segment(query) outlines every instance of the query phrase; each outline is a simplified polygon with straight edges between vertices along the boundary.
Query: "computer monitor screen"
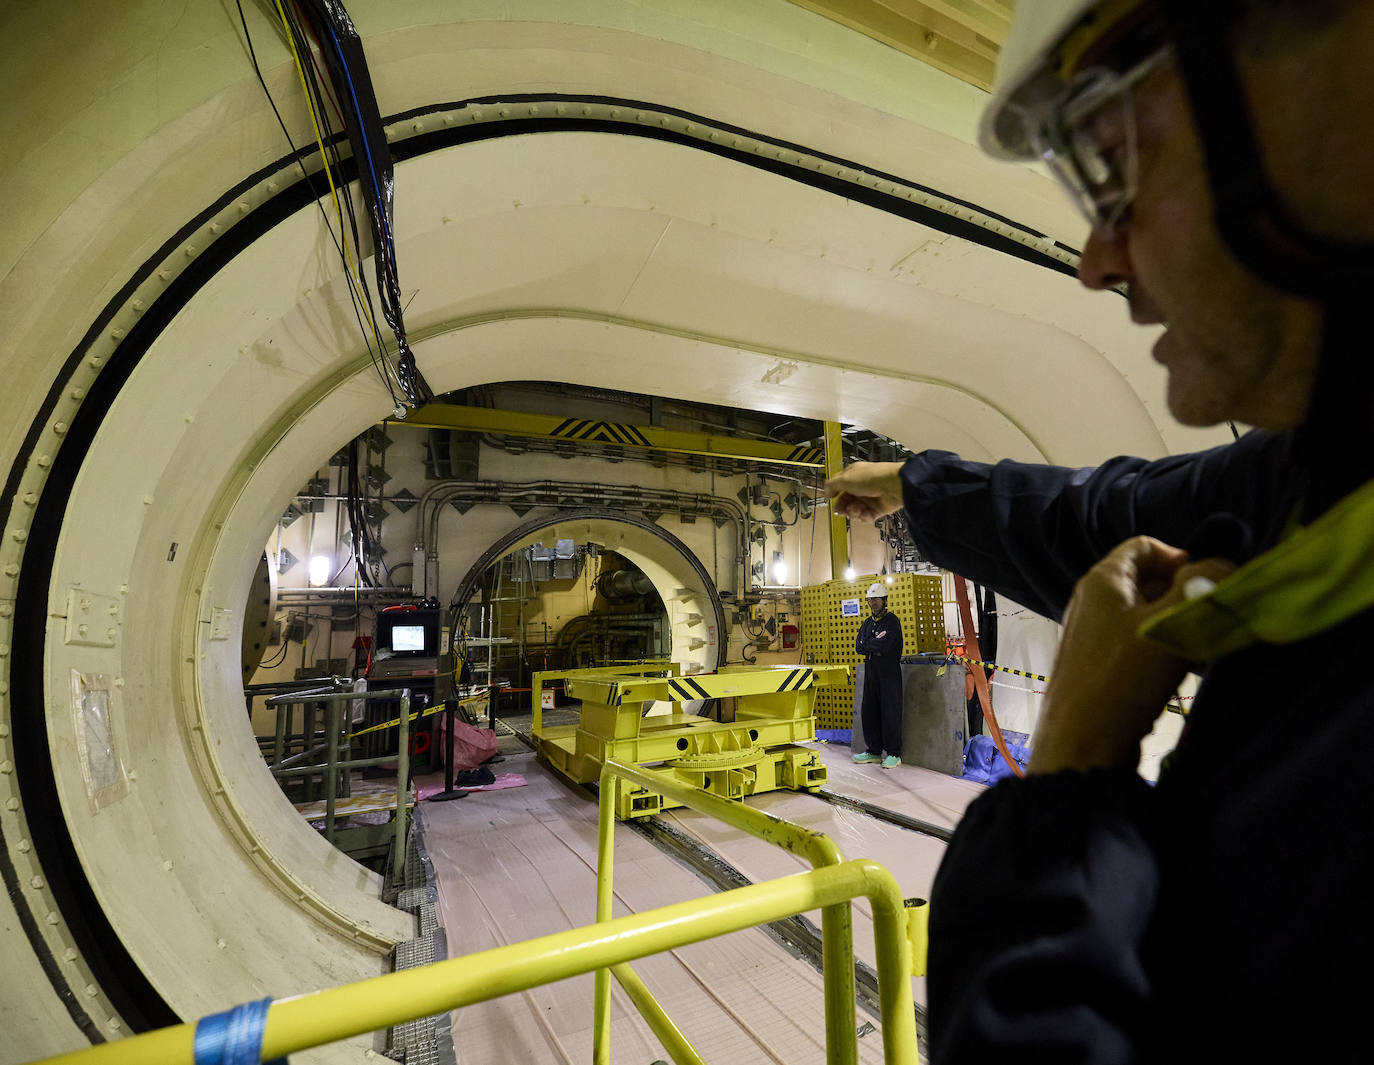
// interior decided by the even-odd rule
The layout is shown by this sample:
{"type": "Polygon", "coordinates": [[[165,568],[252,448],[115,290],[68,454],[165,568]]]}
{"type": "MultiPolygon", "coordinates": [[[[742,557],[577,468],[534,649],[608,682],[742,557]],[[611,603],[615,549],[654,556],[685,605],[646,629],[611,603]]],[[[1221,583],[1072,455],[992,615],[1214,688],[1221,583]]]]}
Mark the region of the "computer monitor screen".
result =
{"type": "Polygon", "coordinates": [[[432,609],[412,610],[385,610],[378,614],[376,626],[376,646],[378,650],[394,656],[417,658],[433,658],[439,653],[440,611],[432,609]]]}
{"type": "Polygon", "coordinates": [[[391,631],[391,647],[394,652],[417,651],[425,651],[425,629],[423,625],[395,625],[391,631]]]}

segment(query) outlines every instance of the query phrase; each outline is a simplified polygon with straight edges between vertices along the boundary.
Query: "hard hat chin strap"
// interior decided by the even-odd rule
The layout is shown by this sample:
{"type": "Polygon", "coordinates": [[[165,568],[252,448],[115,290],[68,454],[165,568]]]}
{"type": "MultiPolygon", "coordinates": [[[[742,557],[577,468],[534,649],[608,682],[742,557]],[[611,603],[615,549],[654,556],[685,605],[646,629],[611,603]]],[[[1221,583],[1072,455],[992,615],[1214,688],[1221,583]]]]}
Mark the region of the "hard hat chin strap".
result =
{"type": "Polygon", "coordinates": [[[1361,350],[1358,329],[1374,290],[1374,246],[1333,240],[1311,233],[1295,218],[1267,175],[1235,62],[1231,33],[1244,5],[1239,1],[1155,0],[1175,49],[1176,58],[1204,155],[1218,230],[1228,249],[1245,269],[1264,281],[1294,295],[1319,302],[1324,310],[1322,350],[1304,424],[1296,434],[1294,454],[1311,477],[1302,518],[1309,521],[1374,474],[1374,360],[1361,350]]]}

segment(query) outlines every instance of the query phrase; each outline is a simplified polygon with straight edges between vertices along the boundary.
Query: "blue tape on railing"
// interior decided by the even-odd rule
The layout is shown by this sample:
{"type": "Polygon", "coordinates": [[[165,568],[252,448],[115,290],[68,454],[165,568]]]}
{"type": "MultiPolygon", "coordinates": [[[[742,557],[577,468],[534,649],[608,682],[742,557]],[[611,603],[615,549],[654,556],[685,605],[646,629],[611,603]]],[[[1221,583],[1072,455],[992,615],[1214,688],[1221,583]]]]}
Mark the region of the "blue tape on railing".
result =
{"type": "MultiPolygon", "coordinates": [[[[262,1065],[262,1045],[271,998],[259,1001],[241,1005],[231,1010],[202,1018],[197,1025],[194,1038],[194,1065],[262,1065]]],[[[287,1058],[279,1058],[266,1065],[286,1065],[287,1058]]]]}

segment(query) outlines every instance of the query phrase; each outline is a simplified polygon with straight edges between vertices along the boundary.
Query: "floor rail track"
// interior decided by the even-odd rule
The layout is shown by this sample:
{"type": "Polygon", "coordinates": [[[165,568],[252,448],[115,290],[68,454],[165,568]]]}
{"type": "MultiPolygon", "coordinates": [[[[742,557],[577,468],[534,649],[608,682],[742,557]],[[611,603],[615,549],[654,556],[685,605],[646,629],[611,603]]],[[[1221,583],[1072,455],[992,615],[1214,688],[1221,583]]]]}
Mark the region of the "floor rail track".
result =
{"type": "MultiPolygon", "coordinates": [[[[755,883],[713,850],[656,816],[634,818],[626,825],[692,871],[700,879],[718,891],[725,891],[755,883]]],[[[816,924],[804,916],[798,915],[758,927],[791,955],[804,961],[819,973],[823,972],[822,933],[816,924]]],[[[856,1004],[875,1020],[880,1016],[880,1004],[876,969],[857,958],[855,964],[856,1004]]],[[[943,831],[936,826],[912,827],[923,823],[877,807],[871,808],[888,816],[872,815],[915,831],[934,830],[927,833],[933,835],[943,831]]],[[[927,1045],[926,1007],[917,1002],[914,1007],[918,1041],[924,1061],[927,1045]]],[[[537,750],[537,744],[531,736],[503,721],[500,725],[531,750],[537,750]]],[[[862,801],[836,795],[829,798],[824,790],[817,795],[837,804],[863,809],[862,801]]],[[[597,784],[580,786],[590,797],[599,795],[597,784]]]]}
{"type": "Polygon", "coordinates": [[[878,806],[865,800],[847,796],[823,788],[812,793],[818,798],[837,806],[852,809],[874,818],[914,832],[934,837],[948,844],[952,838],[954,829],[938,825],[878,806]]]}

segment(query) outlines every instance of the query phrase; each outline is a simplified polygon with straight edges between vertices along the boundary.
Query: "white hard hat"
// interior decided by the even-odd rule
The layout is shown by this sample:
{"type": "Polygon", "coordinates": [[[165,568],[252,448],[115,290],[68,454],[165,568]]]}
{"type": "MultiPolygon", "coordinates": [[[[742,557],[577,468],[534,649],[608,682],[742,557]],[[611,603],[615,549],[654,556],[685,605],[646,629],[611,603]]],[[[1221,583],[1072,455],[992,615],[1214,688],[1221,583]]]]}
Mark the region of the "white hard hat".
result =
{"type": "Polygon", "coordinates": [[[993,98],[983,113],[978,134],[981,147],[992,156],[1009,159],[1027,159],[1035,156],[1022,115],[1026,109],[1056,98],[1064,86],[1063,67],[1072,65],[1088,46],[1142,5],[1142,0],[1025,0],[1018,4],[1007,39],[1000,50],[993,98]]]}
{"type": "Polygon", "coordinates": [[[880,583],[874,582],[868,589],[866,593],[866,598],[881,598],[885,599],[889,596],[886,588],[880,583]]]}

